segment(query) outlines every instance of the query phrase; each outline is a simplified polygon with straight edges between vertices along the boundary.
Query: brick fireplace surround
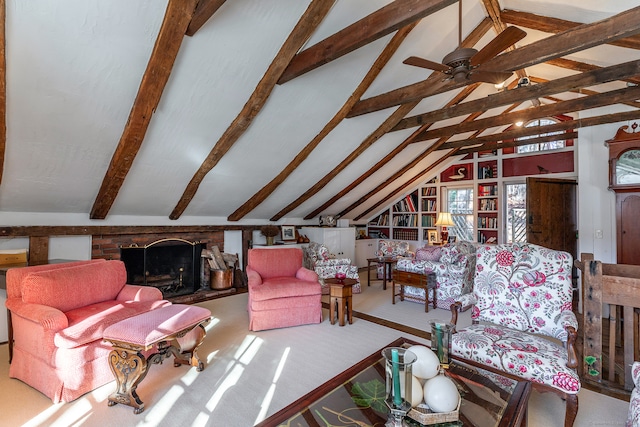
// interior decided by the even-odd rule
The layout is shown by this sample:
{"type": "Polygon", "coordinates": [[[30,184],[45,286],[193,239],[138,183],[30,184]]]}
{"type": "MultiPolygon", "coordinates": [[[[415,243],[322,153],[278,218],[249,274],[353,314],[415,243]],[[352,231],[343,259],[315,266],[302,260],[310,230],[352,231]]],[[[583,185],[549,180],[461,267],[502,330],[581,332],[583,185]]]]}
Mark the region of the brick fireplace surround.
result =
{"type": "MultiPolygon", "coordinates": [[[[208,250],[215,245],[223,252],[224,250],[224,231],[214,231],[216,232],[190,233],[128,234],[124,235],[111,234],[92,235],[92,259],[102,258],[109,260],[120,260],[120,248],[135,245],[141,247],[162,239],[180,239],[192,242],[203,242],[208,250]]],[[[209,288],[210,278],[209,269],[205,267],[203,269],[204,276],[200,285],[201,290],[195,294],[178,296],[174,298],[168,298],[175,302],[193,302],[237,292],[235,288],[223,291],[214,291],[209,288]]]]}

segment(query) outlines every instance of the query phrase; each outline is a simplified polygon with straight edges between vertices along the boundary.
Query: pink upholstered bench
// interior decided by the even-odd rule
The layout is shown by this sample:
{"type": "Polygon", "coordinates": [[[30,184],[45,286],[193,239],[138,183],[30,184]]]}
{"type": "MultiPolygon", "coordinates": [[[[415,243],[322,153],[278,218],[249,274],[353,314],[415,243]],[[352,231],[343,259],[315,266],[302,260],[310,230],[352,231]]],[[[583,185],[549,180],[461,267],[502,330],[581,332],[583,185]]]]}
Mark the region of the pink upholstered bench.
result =
{"type": "Polygon", "coordinates": [[[108,405],[112,406],[118,403],[125,404],[133,407],[136,415],[144,411],[144,404],[136,393],[136,388],[146,376],[148,363],[157,364],[172,355],[174,356],[174,366],[186,364],[196,367],[198,372],[205,369],[197,354],[197,349],[203,341],[206,334],[204,327],[210,320],[212,312],[202,307],[177,304],[173,304],[123,320],[105,329],[103,339],[112,345],[113,349],[109,355],[110,367],[117,381],[117,390],[108,397],[108,405]],[[155,348],[156,352],[146,357],[142,352],[155,348]]]}

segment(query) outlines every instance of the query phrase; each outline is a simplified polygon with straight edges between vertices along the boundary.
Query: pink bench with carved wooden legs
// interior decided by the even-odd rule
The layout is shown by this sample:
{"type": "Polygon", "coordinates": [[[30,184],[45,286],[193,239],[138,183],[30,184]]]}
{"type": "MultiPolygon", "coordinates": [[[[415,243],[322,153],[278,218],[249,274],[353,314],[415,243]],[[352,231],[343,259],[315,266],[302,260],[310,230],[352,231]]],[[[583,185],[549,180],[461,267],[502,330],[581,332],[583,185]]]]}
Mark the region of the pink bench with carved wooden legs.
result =
{"type": "Polygon", "coordinates": [[[144,404],[136,393],[136,388],[146,376],[149,364],[158,364],[173,354],[175,367],[186,364],[196,367],[198,372],[203,370],[204,366],[197,354],[197,350],[206,336],[205,325],[210,321],[211,312],[203,307],[175,304],[126,319],[108,327],[104,332],[103,339],[114,347],[108,358],[111,369],[116,379],[118,389],[108,397],[108,405],[112,406],[118,403],[133,406],[135,415],[144,411],[144,404]],[[142,353],[155,350],[155,352],[147,356],[142,353]]]}

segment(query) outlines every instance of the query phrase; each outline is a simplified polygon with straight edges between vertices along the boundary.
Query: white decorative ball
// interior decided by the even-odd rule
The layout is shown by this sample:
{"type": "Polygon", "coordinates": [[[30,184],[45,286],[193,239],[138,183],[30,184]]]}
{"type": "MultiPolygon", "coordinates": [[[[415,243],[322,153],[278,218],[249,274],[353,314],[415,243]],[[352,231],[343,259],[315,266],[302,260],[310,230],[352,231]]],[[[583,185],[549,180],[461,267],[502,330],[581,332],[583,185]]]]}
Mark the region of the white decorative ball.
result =
{"type": "Polygon", "coordinates": [[[423,390],[425,403],[435,412],[450,412],[456,409],[459,398],[459,392],[454,382],[448,377],[444,375],[437,375],[426,382],[423,390]]]}
{"type": "Polygon", "coordinates": [[[415,345],[406,349],[416,355],[417,359],[412,366],[412,372],[414,376],[423,379],[428,379],[437,375],[440,367],[439,361],[437,355],[428,347],[421,345],[415,345]]]}
{"type": "MultiPolygon", "coordinates": [[[[423,387],[418,378],[412,375],[412,380],[411,403],[410,401],[412,407],[415,407],[423,402],[423,387]]],[[[401,396],[405,399],[404,375],[400,375],[401,389],[401,396]]]]}

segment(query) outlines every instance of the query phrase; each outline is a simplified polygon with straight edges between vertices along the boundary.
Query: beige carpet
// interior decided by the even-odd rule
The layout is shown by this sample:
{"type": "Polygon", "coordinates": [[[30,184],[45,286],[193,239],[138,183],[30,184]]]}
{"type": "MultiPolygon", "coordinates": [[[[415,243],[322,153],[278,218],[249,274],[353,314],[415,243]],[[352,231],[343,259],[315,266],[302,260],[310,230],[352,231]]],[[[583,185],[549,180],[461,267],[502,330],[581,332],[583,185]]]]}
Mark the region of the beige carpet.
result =
{"type": "MultiPolygon", "coordinates": [[[[115,386],[111,383],[68,404],[53,405],[46,397],[19,381],[8,378],[8,351],[6,345],[0,346],[0,426],[191,426],[249,427],[264,419],[375,351],[401,336],[428,343],[423,339],[360,319],[344,327],[330,324],[326,309],[324,321],[320,324],[252,333],[247,330],[246,293],[198,304],[211,309],[214,319],[208,327],[208,336],[199,354],[207,359],[208,367],[200,373],[186,367],[174,368],[171,362],[152,366],[147,377],[137,389],[147,408],[141,415],[134,415],[132,408],[120,405],[108,407],[105,399],[115,386]]],[[[449,318],[446,310],[431,310],[425,315],[423,305],[407,302],[391,303],[391,289],[383,291],[379,280],[367,289],[365,276],[363,293],[354,297],[354,310],[426,330],[427,318],[449,318]]],[[[629,403],[584,390],[580,394],[580,407],[576,426],[623,426],[629,403]]],[[[529,427],[551,427],[563,425],[564,403],[554,394],[541,395],[534,392],[530,400],[529,413],[529,427]]],[[[468,317],[462,317],[461,323],[469,322],[468,317]]]]}

